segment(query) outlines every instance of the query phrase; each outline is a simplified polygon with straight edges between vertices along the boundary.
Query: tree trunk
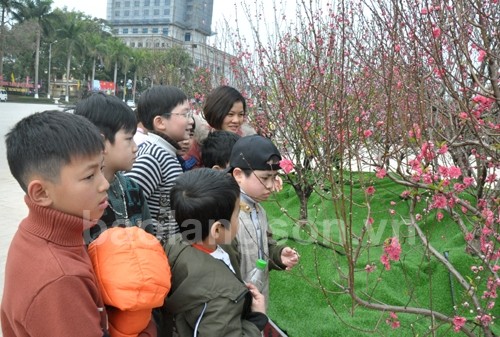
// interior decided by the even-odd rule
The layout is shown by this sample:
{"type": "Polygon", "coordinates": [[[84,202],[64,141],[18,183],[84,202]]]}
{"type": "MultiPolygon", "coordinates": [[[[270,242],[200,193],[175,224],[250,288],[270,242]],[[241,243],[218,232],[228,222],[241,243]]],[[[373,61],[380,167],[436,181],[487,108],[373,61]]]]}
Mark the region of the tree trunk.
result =
{"type": "Polygon", "coordinates": [[[5,38],[5,21],[6,7],[2,8],[1,20],[0,29],[0,76],[4,77],[3,76],[3,60],[4,56],[5,38]]]}
{"type": "Polygon", "coordinates": [[[114,94],[116,97],[117,87],[117,71],[118,63],[119,62],[115,61],[114,74],[114,94]]]}
{"type": "Polygon", "coordinates": [[[66,92],[65,101],[68,102],[69,102],[69,82],[70,74],[71,56],[71,47],[70,47],[68,52],[67,61],[66,81],[66,92]]]}
{"type": "Polygon", "coordinates": [[[92,71],[91,84],[90,88],[91,86],[91,90],[92,92],[94,88],[93,87],[94,82],[95,78],[95,69],[96,63],[96,59],[94,56],[93,60],[92,71]]]}
{"type": "Polygon", "coordinates": [[[36,42],[36,46],[35,65],[35,72],[34,91],[34,98],[37,99],[39,98],[38,91],[38,83],[39,63],[40,41],[41,39],[41,30],[40,26],[37,27],[36,42]]]}

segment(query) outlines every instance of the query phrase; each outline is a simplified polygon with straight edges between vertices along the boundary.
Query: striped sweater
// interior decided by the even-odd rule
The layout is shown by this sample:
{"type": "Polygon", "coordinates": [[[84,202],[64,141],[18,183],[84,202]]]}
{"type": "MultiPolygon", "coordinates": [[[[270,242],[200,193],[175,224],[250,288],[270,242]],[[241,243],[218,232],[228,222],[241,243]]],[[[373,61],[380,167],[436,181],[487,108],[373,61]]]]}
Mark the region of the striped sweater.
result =
{"type": "Polygon", "coordinates": [[[171,213],[170,200],[170,191],[176,179],[182,172],[182,168],[175,154],[175,148],[165,140],[156,134],[149,133],[147,141],[140,146],[132,169],[125,174],[136,181],[142,189],[148,204],[151,215],[154,221],[154,229],[156,237],[161,240],[164,240],[179,232],[179,230],[174,218],[171,213]]]}

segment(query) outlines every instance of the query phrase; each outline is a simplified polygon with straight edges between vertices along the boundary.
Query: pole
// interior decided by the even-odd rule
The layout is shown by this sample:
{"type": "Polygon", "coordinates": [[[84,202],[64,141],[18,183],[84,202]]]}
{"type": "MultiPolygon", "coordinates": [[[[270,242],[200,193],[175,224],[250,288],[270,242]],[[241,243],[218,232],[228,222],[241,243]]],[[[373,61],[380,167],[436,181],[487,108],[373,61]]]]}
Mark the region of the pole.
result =
{"type": "Polygon", "coordinates": [[[52,56],[51,51],[52,44],[59,42],[57,40],[50,43],[49,44],[49,49],[48,68],[48,79],[47,98],[50,99],[51,97],[51,89],[50,85],[51,75],[51,60],[52,56]]]}

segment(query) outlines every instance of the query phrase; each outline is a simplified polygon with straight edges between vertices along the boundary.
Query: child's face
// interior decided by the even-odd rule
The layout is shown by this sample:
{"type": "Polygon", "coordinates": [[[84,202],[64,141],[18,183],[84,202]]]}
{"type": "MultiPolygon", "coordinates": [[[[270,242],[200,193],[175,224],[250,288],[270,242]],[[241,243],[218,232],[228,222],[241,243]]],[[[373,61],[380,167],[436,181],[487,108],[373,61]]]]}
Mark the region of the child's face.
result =
{"type": "Polygon", "coordinates": [[[235,238],[238,231],[239,225],[239,220],[240,202],[240,198],[237,198],[236,200],[234,209],[230,220],[230,224],[229,228],[224,227],[223,234],[224,235],[221,235],[217,241],[217,244],[230,244],[234,238],[235,238]]]}
{"type": "Polygon", "coordinates": [[[70,163],[62,167],[58,181],[54,182],[50,182],[46,181],[46,192],[51,201],[50,207],[59,211],[85,219],[94,222],[100,218],[108,205],[107,192],[109,185],[101,171],[103,163],[103,153],[89,157],[74,157],[70,163]]]}
{"type": "Polygon", "coordinates": [[[222,130],[237,133],[244,121],[245,115],[242,102],[235,102],[231,109],[225,117],[222,124],[222,130]]]}
{"type": "Polygon", "coordinates": [[[242,190],[249,196],[256,201],[259,202],[267,200],[272,192],[276,191],[276,178],[279,172],[272,170],[255,170],[247,177],[241,169],[235,168],[233,172],[233,175],[242,190]]]}
{"type": "Polygon", "coordinates": [[[177,142],[184,140],[186,137],[186,130],[191,122],[192,124],[192,119],[190,115],[190,110],[189,101],[186,101],[181,104],[177,105],[172,111],[171,115],[168,120],[167,117],[161,116],[161,129],[155,130],[162,133],[169,137],[173,140],[177,142]]]}
{"type": "Polygon", "coordinates": [[[117,171],[127,171],[131,169],[136,157],[136,153],[138,148],[133,138],[134,134],[132,132],[128,132],[121,128],[115,135],[115,139],[114,144],[111,144],[109,140],[105,140],[105,155],[104,164],[106,172],[110,172],[113,173],[117,171]]]}

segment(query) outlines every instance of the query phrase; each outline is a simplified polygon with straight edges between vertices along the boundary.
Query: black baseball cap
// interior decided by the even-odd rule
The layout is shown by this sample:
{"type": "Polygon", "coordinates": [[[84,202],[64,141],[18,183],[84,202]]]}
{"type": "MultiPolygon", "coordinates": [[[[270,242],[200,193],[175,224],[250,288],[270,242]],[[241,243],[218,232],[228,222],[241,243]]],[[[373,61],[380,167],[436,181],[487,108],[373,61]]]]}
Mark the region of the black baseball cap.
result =
{"type": "Polygon", "coordinates": [[[240,137],[234,145],[231,152],[228,171],[230,172],[235,168],[257,170],[279,170],[280,168],[279,162],[282,158],[279,151],[270,139],[264,137],[259,135],[249,135],[251,136],[240,137]]]}

